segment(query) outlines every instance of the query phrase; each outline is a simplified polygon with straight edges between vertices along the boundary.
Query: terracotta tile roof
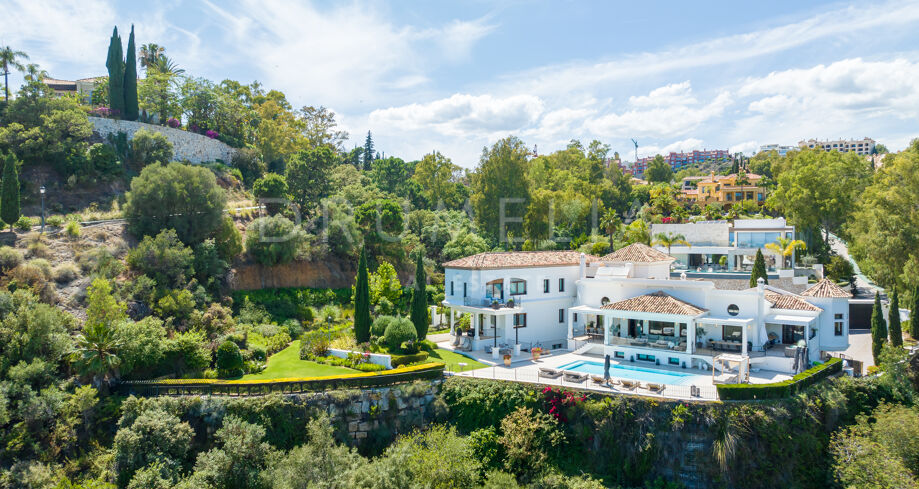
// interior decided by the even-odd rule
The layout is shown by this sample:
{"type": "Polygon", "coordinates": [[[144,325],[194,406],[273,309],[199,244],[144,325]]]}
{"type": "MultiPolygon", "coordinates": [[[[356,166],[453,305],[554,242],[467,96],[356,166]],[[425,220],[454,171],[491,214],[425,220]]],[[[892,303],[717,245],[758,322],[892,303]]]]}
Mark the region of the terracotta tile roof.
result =
{"type": "MultiPolygon", "coordinates": [[[[522,251],[518,252],[485,252],[461,258],[444,263],[444,268],[478,269],[513,268],[547,266],[564,266],[579,265],[581,252],[576,251],[522,251]]],[[[591,255],[586,255],[587,263],[591,263],[601,261],[598,257],[591,255]]]]}
{"type": "Polygon", "coordinates": [[[706,311],[706,309],[700,308],[687,302],[677,299],[662,291],[652,293],[639,296],[602,306],[602,309],[668,314],[695,316],[700,314],[706,311]]]}
{"type": "Polygon", "coordinates": [[[606,255],[600,259],[604,262],[639,262],[644,263],[667,262],[671,262],[677,259],[660,251],[654,249],[642,243],[634,243],[606,255]]]}
{"type": "Polygon", "coordinates": [[[822,309],[807,302],[798,296],[784,291],[780,291],[770,288],[765,291],[765,299],[772,304],[773,307],[779,309],[809,311],[820,312],[822,309]]]}
{"type": "Polygon", "coordinates": [[[816,284],[801,293],[802,296],[825,298],[851,298],[852,294],[844,290],[829,279],[824,278],[816,284]]]}
{"type": "MultiPolygon", "coordinates": [[[[725,179],[736,178],[738,175],[733,173],[728,175],[715,175],[714,178],[711,176],[705,177],[699,182],[704,183],[714,183],[719,182],[725,179]]],[[[752,173],[747,173],[746,178],[752,182],[760,180],[762,177],[761,175],[752,173]]]]}

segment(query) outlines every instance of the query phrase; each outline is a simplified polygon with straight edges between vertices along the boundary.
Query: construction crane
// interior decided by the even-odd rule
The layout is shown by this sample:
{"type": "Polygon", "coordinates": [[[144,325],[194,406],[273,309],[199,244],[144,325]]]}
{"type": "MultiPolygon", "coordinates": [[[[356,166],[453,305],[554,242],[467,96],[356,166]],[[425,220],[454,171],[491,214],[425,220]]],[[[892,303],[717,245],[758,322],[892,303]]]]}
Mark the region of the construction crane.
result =
{"type": "Polygon", "coordinates": [[[631,139],[631,140],[635,147],[635,160],[637,163],[638,159],[638,149],[639,145],[637,141],[635,139],[631,139]]]}

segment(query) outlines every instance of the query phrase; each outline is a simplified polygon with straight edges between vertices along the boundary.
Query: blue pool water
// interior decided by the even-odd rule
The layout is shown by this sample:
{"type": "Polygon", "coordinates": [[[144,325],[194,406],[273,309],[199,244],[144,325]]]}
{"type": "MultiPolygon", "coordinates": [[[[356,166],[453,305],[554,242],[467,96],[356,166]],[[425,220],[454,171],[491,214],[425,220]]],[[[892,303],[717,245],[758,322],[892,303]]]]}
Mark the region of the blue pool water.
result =
{"type": "MultiPolygon", "coordinates": [[[[693,384],[700,385],[711,381],[696,374],[678,372],[634,366],[611,364],[610,369],[610,376],[614,378],[621,378],[645,382],[674,385],[688,385],[693,384]]],[[[602,363],[587,361],[576,361],[557,368],[561,370],[572,371],[602,376],[604,372],[604,367],[602,363]]]]}

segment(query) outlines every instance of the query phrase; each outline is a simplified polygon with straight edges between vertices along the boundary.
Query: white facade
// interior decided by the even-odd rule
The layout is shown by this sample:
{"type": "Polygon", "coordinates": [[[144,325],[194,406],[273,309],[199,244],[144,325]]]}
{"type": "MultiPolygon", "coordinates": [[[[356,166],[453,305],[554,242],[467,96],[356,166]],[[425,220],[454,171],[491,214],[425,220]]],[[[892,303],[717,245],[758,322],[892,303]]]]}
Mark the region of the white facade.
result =
{"type": "Polygon", "coordinates": [[[822,149],[826,151],[854,152],[860,155],[868,155],[873,153],[876,144],[875,140],[866,137],[860,140],[844,140],[842,139],[829,141],[824,141],[812,139],[805,141],[800,141],[799,146],[803,148],[822,149]]]}
{"type": "Polygon", "coordinates": [[[527,349],[532,347],[559,348],[609,356],[619,361],[690,368],[717,368],[712,359],[723,352],[742,355],[750,367],[789,373],[795,371],[795,355],[798,346],[807,346],[807,361],[818,361],[823,353],[848,349],[848,299],[844,297],[805,297],[762,285],[748,290],[718,290],[712,281],[669,278],[670,259],[644,262],[593,262],[587,265],[583,257],[581,265],[506,268],[468,269],[445,267],[445,306],[450,309],[450,325],[456,325],[460,314],[472,314],[473,335],[466,334],[473,350],[489,350],[493,347],[527,349]],[[516,295],[508,294],[513,282],[516,295]]]}
{"type": "MultiPolygon", "coordinates": [[[[672,245],[668,253],[676,259],[678,269],[684,268],[692,270],[700,268],[704,271],[711,267],[721,267],[719,262],[722,255],[728,257],[723,268],[728,271],[736,271],[751,267],[757,250],[761,251],[767,259],[767,266],[782,268],[782,255],[765,247],[766,244],[776,242],[780,237],[795,239],[795,228],[787,224],[784,218],[775,219],[737,219],[732,222],[724,221],[712,221],[676,224],[651,224],[651,237],[661,234],[681,234],[690,245],[672,245]]],[[[795,255],[785,264],[794,267],[795,255]]],[[[659,251],[668,252],[666,246],[655,246],[659,251]]]]}
{"type": "Polygon", "coordinates": [[[800,147],[791,146],[787,146],[776,144],[761,145],[759,152],[776,151],[779,156],[786,156],[788,151],[798,150],[800,147]]]}

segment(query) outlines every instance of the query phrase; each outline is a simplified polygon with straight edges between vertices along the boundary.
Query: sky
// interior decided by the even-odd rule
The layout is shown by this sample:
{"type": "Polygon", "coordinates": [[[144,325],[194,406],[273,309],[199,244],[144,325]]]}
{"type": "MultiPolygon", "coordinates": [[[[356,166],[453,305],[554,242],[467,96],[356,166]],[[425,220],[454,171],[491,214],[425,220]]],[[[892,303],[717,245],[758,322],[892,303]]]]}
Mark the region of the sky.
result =
{"type": "MultiPolygon", "coordinates": [[[[626,160],[634,160],[633,138],[639,142],[638,156],[692,149],[728,149],[752,154],[763,144],[795,145],[799,140],[872,137],[896,152],[919,134],[919,55],[916,44],[919,13],[918,1],[803,2],[778,0],[767,2],[705,1],[693,2],[523,1],[361,1],[297,2],[286,0],[115,1],[111,0],[0,0],[0,43],[26,52],[54,78],[75,79],[103,74],[111,28],[117,25],[124,41],[133,23],[138,45],[154,41],[189,74],[217,81],[229,78],[283,91],[294,106],[328,106],[351,137],[346,146],[362,145],[369,129],[380,152],[412,161],[436,149],[461,166],[474,169],[484,148],[511,134],[543,154],[565,147],[571,139],[603,141],[626,160]]],[[[17,87],[22,79],[16,75],[10,84],[17,87]]]]}

